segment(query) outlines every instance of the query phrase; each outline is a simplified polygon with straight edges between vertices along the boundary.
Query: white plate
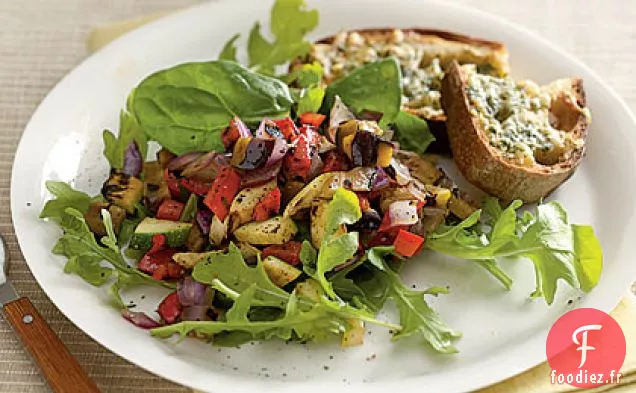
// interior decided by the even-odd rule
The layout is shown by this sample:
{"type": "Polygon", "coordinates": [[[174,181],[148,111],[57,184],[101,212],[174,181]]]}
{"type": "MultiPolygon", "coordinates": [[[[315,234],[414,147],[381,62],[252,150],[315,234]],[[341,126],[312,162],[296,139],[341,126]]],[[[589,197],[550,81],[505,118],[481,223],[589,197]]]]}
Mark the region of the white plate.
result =
{"type": "MultiPolygon", "coordinates": [[[[64,261],[49,252],[60,232],[55,225],[38,220],[38,214],[48,196],[43,183],[48,179],[72,181],[78,188],[97,193],[108,172],[102,153],[101,130],[117,127],[118,112],[131,88],[151,72],[183,62],[214,59],[227,38],[236,32],[247,33],[255,19],[268,19],[271,2],[253,0],[202,4],[132,32],[85,61],[60,82],[39,107],[25,131],[16,156],[12,178],[12,214],[19,242],[35,278],[58,308],[81,329],[115,353],[156,374],[188,386],[215,392],[296,392],[338,392],[359,388],[369,392],[422,390],[456,392],[478,388],[512,376],[545,359],[544,344],[549,327],[568,308],[567,301],[574,298],[576,306],[594,307],[609,311],[636,276],[634,204],[636,168],[634,142],[635,121],[624,103],[589,68],[526,30],[475,10],[421,0],[312,1],[311,6],[320,9],[321,22],[312,39],[332,34],[343,28],[390,26],[408,27],[417,26],[439,28],[504,41],[510,52],[515,77],[528,77],[544,83],[559,77],[578,75],[583,76],[594,121],[590,131],[588,156],[574,177],[553,196],[566,206],[574,222],[593,224],[605,250],[605,270],[597,289],[579,301],[578,294],[562,286],[553,307],[547,307],[542,300],[528,300],[535,278],[529,261],[504,263],[515,279],[514,291],[506,293],[487,275],[469,263],[446,261],[430,253],[410,263],[404,274],[409,285],[450,285],[451,294],[431,301],[447,322],[465,334],[458,344],[460,355],[437,357],[414,342],[391,343],[387,331],[373,329],[363,347],[343,351],[336,345],[308,346],[273,343],[247,345],[240,349],[218,349],[190,339],[177,345],[153,338],[122,319],[106,302],[105,290],[92,287],[75,276],[62,273],[64,261]]],[[[147,290],[145,306],[151,309],[160,294],[147,290]]],[[[139,303],[139,292],[130,298],[139,303]]]]}

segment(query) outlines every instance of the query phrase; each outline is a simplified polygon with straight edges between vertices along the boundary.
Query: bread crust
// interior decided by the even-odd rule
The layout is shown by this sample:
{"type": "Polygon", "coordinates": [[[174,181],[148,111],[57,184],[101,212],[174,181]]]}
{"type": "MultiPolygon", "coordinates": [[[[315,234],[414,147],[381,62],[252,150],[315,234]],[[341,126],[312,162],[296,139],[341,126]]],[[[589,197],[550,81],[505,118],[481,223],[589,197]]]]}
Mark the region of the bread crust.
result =
{"type": "MultiPolygon", "coordinates": [[[[499,150],[491,146],[477,117],[471,114],[469,101],[466,89],[466,75],[458,63],[454,62],[447,71],[442,82],[442,106],[447,116],[446,126],[453,158],[458,168],[465,178],[483,190],[506,201],[520,199],[525,202],[535,202],[547,196],[572,175],[585,154],[586,144],[574,151],[567,160],[549,166],[536,163],[530,166],[519,165],[506,159],[499,150]]],[[[589,123],[589,116],[582,108],[586,108],[586,99],[582,79],[573,77],[566,82],[562,80],[554,82],[554,89],[551,93],[553,98],[550,111],[554,118],[553,126],[572,132],[585,142],[589,123]],[[569,102],[565,96],[559,95],[565,88],[570,89],[569,97],[575,97],[577,103],[569,102]]]]}
{"type": "MultiPolygon", "coordinates": [[[[414,27],[410,28],[400,28],[404,33],[415,33],[416,41],[426,42],[431,36],[454,43],[466,44],[474,47],[481,48],[491,52],[493,56],[502,60],[501,63],[500,71],[506,75],[509,71],[509,66],[507,61],[508,53],[504,44],[500,42],[487,40],[466,35],[442,30],[414,27]]],[[[422,118],[427,121],[430,130],[437,139],[429,148],[430,152],[449,154],[448,142],[448,138],[445,125],[446,117],[445,113],[437,114],[424,114],[415,109],[403,106],[402,110],[422,118]]],[[[383,27],[381,28],[370,28],[347,30],[348,33],[355,32],[367,37],[372,37],[375,39],[387,38],[396,28],[383,27]]],[[[291,63],[290,69],[295,69],[309,60],[307,59],[298,58],[291,63]]],[[[335,38],[336,35],[317,40],[316,43],[325,44],[331,44],[335,38]]]]}

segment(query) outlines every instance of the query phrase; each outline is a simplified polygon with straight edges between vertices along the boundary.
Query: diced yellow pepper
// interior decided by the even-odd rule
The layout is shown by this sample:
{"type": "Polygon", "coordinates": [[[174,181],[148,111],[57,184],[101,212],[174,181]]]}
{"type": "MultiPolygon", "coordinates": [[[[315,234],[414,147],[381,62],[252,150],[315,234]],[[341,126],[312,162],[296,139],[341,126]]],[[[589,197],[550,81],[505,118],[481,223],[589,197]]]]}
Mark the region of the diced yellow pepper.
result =
{"type": "Polygon", "coordinates": [[[380,167],[387,167],[390,165],[393,154],[393,146],[388,143],[379,143],[377,153],[377,159],[376,164],[380,167]]]}
{"type": "Polygon", "coordinates": [[[439,190],[436,194],[435,199],[436,197],[436,205],[439,207],[445,208],[447,205],[452,195],[451,191],[448,189],[443,188],[439,188],[439,190]]]}
{"type": "Polygon", "coordinates": [[[337,135],[337,144],[342,148],[343,139],[350,135],[354,135],[358,130],[358,120],[349,120],[339,125],[337,135]]]}
{"type": "Polygon", "coordinates": [[[345,348],[348,347],[363,345],[364,341],[365,330],[364,327],[364,322],[360,320],[356,319],[348,319],[349,328],[344,331],[341,341],[341,346],[345,348]]]}
{"type": "Polygon", "coordinates": [[[355,137],[355,133],[343,137],[342,142],[342,149],[349,158],[350,159],[352,159],[352,144],[355,137]]]}
{"type": "Polygon", "coordinates": [[[237,166],[242,163],[245,158],[246,152],[249,144],[252,138],[250,137],[240,137],[236,142],[233,149],[233,152],[230,164],[234,166],[237,166]]]}

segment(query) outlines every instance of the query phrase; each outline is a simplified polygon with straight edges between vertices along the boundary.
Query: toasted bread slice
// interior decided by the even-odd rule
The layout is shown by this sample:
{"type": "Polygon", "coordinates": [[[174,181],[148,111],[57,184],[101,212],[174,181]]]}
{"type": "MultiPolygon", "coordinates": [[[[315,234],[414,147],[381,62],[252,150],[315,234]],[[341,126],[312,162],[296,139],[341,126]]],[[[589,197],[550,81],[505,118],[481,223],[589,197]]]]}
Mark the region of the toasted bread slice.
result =
{"type": "Polygon", "coordinates": [[[442,105],[448,117],[446,124],[454,161],[466,179],[485,191],[506,201],[520,199],[526,202],[534,202],[548,195],[573,174],[585,153],[587,132],[590,121],[582,80],[578,78],[557,80],[546,86],[540,87],[529,81],[516,82],[509,79],[495,78],[477,74],[472,66],[461,66],[455,62],[448,69],[442,84],[442,105]]]}
{"type": "Polygon", "coordinates": [[[446,119],[440,103],[440,93],[443,70],[454,61],[464,64],[476,64],[480,72],[498,76],[505,76],[509,73],[508,52],[504,45],[500,43],[439,30],[414,28],[406,29],[379,28],[346,31],[319,41],[314,44],[309,55],[292,63],[292,69],[314,61],[321,63],[324,69],[323,82],[329,84],[364,64],[389,56],[394,56],[400,61],[403,71],[403,110],[423,118],[427,120],[431,129],[441,143],[447,142],[443,123],[446,119]]]}

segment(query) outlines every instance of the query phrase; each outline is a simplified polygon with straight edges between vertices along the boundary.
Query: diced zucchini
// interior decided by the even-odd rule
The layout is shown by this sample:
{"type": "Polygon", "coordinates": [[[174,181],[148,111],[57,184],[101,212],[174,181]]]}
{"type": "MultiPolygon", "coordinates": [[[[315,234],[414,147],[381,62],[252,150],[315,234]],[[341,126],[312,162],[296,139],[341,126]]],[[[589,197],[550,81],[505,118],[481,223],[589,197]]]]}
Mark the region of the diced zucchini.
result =
{"type": "Polygon", "coordinates": [[[322,241],[324,237],[326,224],[327,224],[327,212],[329,204],[329,201],[317,200],[312,207],[310,213],[310,230],[312,245],[317,249],[321,248],[322,241]]]}
{"type": "Polygon", "coordinates": [[[321,297],[324,293],[322,287],[319,282],[313,279],[308,279],[297,284],[295,288],[295,294],[300,297],[304,297],[311,300],[315,302],[319,302],[321,297]]]}
{"type": "Polygon", "coordinates": [[[257,205],[269,192],[276,188],[277,184],[276,179],[275,179],[267,183],[254,187],[245,188],[238,193],[231,204],[229,212],[230,218],[230,232],[234,230],[240,226],[253,220],[252,216],[257,205]]]}
{"type": "Polygon", "coordinates": [[[165,220],[161,220],[153,218],[147,217],[136,228],[131,240],[130,247],[134,249],[139,249],[143,250],[150,249],[152,245],[152,237],[156,234],[162,234],[166,236],[167,247],[178,247],[183,246],[187,238],[192,227],[192,223],[187,223],[165,220]]]}
{"type": "Polygon", "coordinates": [[[217,251],[210,251],[212,252],[196,253],[192,252],[184,253],[177,253],[172,256],[173,260],[178,264],[187,269],[191,269],[195,267],[198,263],[204,260],[208,257],[219,252],[217,251]]]}
{"type": "Polygon", "coordinates": [[[262,261],[263,267],[272,282],[279,287],[283,287],[297,279],[302,274],[301,270],[273,256],[269,256],[262,261]]]}
{"type": "Polygon", "coordinates": [[[287,242],[292,239],[298,230],[294,221],[288,217],[276,216],[264,221],[258,222],[251,222],[240,227],[234,231],[234,235],[237,240],[255,245],[259,245],[282,244],[287,242]]]}
{"type": "Polygon", "coordinates": [[[259,249],[248,243],[242,242],[237,242],[236,245],[239,249],[246,263],[251,264],[256,263],[257,257],[261,252],[259,249]]]}
{"type": "Polygon", "coordinates": [[[465,219],[477,210],[477,208],[473,206],[468,202],[461,198],[451,194],[450,200],[448,202],[448,207],[451,213],[460,219],[465,219]]]}
{"type": "Polygon", "coordinates": [[[113,170],[109,178],[104,184],[102,188],[102,193],[107,200],[124,209],[129,214],[134,213],[136,204],[140,201],[143,195],[144,185],[142,181],[135,177],[127,175],[119,171],[113,170]]]}
{"type": "Polygon", "coordinates": [[[193,224],[191,229],[186,240],[185,245],[188,250],[194,252],[199,252],[204,250],[208,244],[208,238],[201,230],[198,224],[193,224]]]}
{"type": "Polygon", "coordinates": [[[106,235],[106,231],[101,214],[102,209],[108,210],[111,216],[114,231],[117,235],[121,226],[126,217],[126,211],[115,205],[109,205],[107,202],[95,201],[89,205],[89,209],[84,216],[86,222],[92,232],[101,237],[106,235]]]}
{"type": "Polygon", "coordinates": [[[156,161],[144,163],[144,195],[148,206],[153,210],[157,210],[162,201],[170,198],[170,192],[166,181],[164,177],[164,171],[160,163],[156,161]]]}

